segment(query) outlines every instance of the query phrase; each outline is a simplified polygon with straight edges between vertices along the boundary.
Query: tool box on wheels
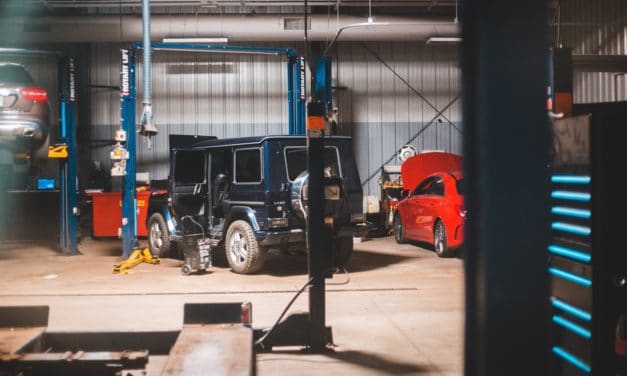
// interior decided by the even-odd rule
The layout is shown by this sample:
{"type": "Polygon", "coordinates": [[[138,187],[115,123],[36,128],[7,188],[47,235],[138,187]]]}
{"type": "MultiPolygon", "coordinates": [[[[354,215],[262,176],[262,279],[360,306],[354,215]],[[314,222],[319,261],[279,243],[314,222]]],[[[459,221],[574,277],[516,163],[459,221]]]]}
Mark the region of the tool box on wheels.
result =
{"type": "Polygon", "coordinates": [[[182,275],[189,275],[193,272],[203,273],[212,266],[212,262],[211,243],[210,239],[206,238],[203,226],[189,216],[185,216],[182,220],[189,219],[190,225],[188,228],[194,228],[201,231],[198,233],[189,233],[184,237],[183,248],[184,263],[181,268],[182,275]]]}
{"type": "Polygon", "coordinates": [[[627,310],[627,255],[624,251],[625,214],[627,207],[624,192],[627,180],[624,170],[624,141],[627,136],[627,129],[624,125],[627,114],[627,102],[609,104],[575,105],[573,113],[578,116],[554,121],[552,125],[553,141],[551,168],[551,242],[549,246],[549,273],[551,277],[551,296],[550,300],[551,328],[552,375],[623,375],[627,356],[627,339],[623,328],[627,310]]]}
{"type": "Polygon", "coordinates": [[[203,273],[212,266],[212,257],[209,239],[204,238],[201,234],[197,236],[188,236],[185,240],[183,249],[184,263],[181,268],[181,273],[184,275],[189,275],[193,272],[203,273]]]}

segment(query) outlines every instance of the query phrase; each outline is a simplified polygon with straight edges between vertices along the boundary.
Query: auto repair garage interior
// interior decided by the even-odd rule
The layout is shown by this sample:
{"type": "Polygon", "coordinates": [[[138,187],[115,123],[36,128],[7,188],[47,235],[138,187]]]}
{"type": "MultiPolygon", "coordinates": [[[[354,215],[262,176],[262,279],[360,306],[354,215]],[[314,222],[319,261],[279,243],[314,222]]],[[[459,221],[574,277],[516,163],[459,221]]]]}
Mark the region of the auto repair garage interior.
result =
{"type": "Polygon", "coordinates": [[[627,4],[624,0],[535,0],[511,2],[463,0],[4,0],[0,5],[0,369],[1,375],[317,375],[321,374],[530,375],[627,375],[627,255],[622,246],[626,212],[624,162],[627,116],[627,4]]]}

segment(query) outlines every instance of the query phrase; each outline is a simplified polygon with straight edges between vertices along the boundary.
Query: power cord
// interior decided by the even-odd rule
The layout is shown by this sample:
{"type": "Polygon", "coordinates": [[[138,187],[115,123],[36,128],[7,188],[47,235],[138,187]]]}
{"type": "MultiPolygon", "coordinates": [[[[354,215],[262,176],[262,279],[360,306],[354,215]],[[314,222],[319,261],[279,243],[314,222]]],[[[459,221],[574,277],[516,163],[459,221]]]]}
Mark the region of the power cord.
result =
{"type": "Polygon", "coordinates": [[[313,281],[316,277],[311,277],[301,288],[294,296],[287,305],[282,312],[279,317],[270,329],[260,338],[254,343],[254,346],[258,346],[264,349],[265,347],[263,343],[274,331],[287,312],[290,307],[292,306],[295,301],[302,293],[313,281]]]}
{"type": "Polygon", "coordinates": [[[181,223],[183,224],[185,219],[189,219],[192,223],[196,225],[201,229],[201,233],[203,238],[205,237],[204,228],[200,223],[195,220],[194,219],[191,215],[186,215],[181,218],[181,223]]]}
{"type": "MultiPolygon", "coordinates": [[[[345,285],[349,283],[350,281],[350,275],[346,268],[342,266],[342,270],[343,272],[346,276],[346,280],[344,281],[335,283],[327,282],[326,285],[333,286],[341,285],[345,285]]],[[[335,268],[335,272],[339,272],[340,270],[339,268],[335,268]]]]}
{"type": "MultiPolygon", "coordinates": [[[[276,328],[295,301],[304,291],[315,279],[315,277],[311,277],[297,292],[286,306],[273,325],[265,334],[254,343],[254,347],[260,347],[261,349],[265,349],[264,342],[274,332],[276,328]]],[[[326,285],[347,285],[350,281],[350,277],[349,273],[346,268],[342,267],[342,269],[347,278],[345,281],[337,283],[326,283],[326,285]]],[[[335,268],[334,272],[339,271],[339,268],[335,268]]]]}

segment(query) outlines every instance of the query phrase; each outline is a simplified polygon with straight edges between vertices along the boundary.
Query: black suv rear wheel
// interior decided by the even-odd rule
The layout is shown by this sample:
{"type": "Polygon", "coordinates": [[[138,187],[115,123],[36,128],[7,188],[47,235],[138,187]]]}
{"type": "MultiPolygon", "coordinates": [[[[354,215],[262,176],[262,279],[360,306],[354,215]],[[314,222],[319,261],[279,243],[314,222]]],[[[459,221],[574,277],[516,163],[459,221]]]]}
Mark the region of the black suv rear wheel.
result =
{"type": "Polygon", "coordinates": [[[256,239],[254,231],[248,222],[241,220],[236,220],[229,227],[226,235],[225,242],[226,258],[233,272],[241,274],[249,274],[257,272],[263,267],[266,251],[265,247],[259,245],[256,239]]]}
{"type": "Polygon", "coordinates": [[[170,236],[166,222],[163,216],[159,213],[153,213],[148,221],[148,243],[150,252],[153,256],[164,257],[171,251],[171,243],[170,236]]]}

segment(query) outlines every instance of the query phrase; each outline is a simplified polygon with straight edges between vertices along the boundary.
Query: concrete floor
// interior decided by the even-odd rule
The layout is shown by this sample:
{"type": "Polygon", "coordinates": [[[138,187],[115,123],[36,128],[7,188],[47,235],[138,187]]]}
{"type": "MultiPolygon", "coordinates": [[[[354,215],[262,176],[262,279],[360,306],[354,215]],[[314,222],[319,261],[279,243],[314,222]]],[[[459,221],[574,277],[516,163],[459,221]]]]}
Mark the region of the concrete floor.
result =
{"type": "MultiPolygon", "coordinates": [[[[327,288],[327,323],[333,327],[335,349],[321,355],[306,354],[295,348],[256,355],[258,375],[356,375],[383,374],[462,375],[463,333],[463,268],[461,259],[440,259],[431,251],[410,244],[399,246],[390,238],[380,238],[356,244],[353,257],[348,267],[349,275],[336,275],[327,288]]],[[[81,245],[82,256],[60,256],[47,247],[17,242],[0,245],[0,283],[3,287],[0,297],[0,305],[14,305],[45,304],[50,306],[50,329],[80,331],[123,330],[175,330],[181,328],[183,303],[190,302],[250,301],[253,305],[254,327],[265,327],[271,325],[294,294],[306,281],[306,257],[302,255],[291,256],[271,255],[262,274],[247,276],[230,273],[223,256],[218,256],[210,273],[185,277],[181,275],[178,260],[166,259],[158,266],[142,264],[124,275],[113,275],[110,267],[119,260],[120,242],[111,240],[86,240],[81,245]]],[[[307,299],[303,293],[291,310],[306,310],[307,299]]],[[[159,374],[160,361],[151,362],[149,374],[159,374]]]]}

